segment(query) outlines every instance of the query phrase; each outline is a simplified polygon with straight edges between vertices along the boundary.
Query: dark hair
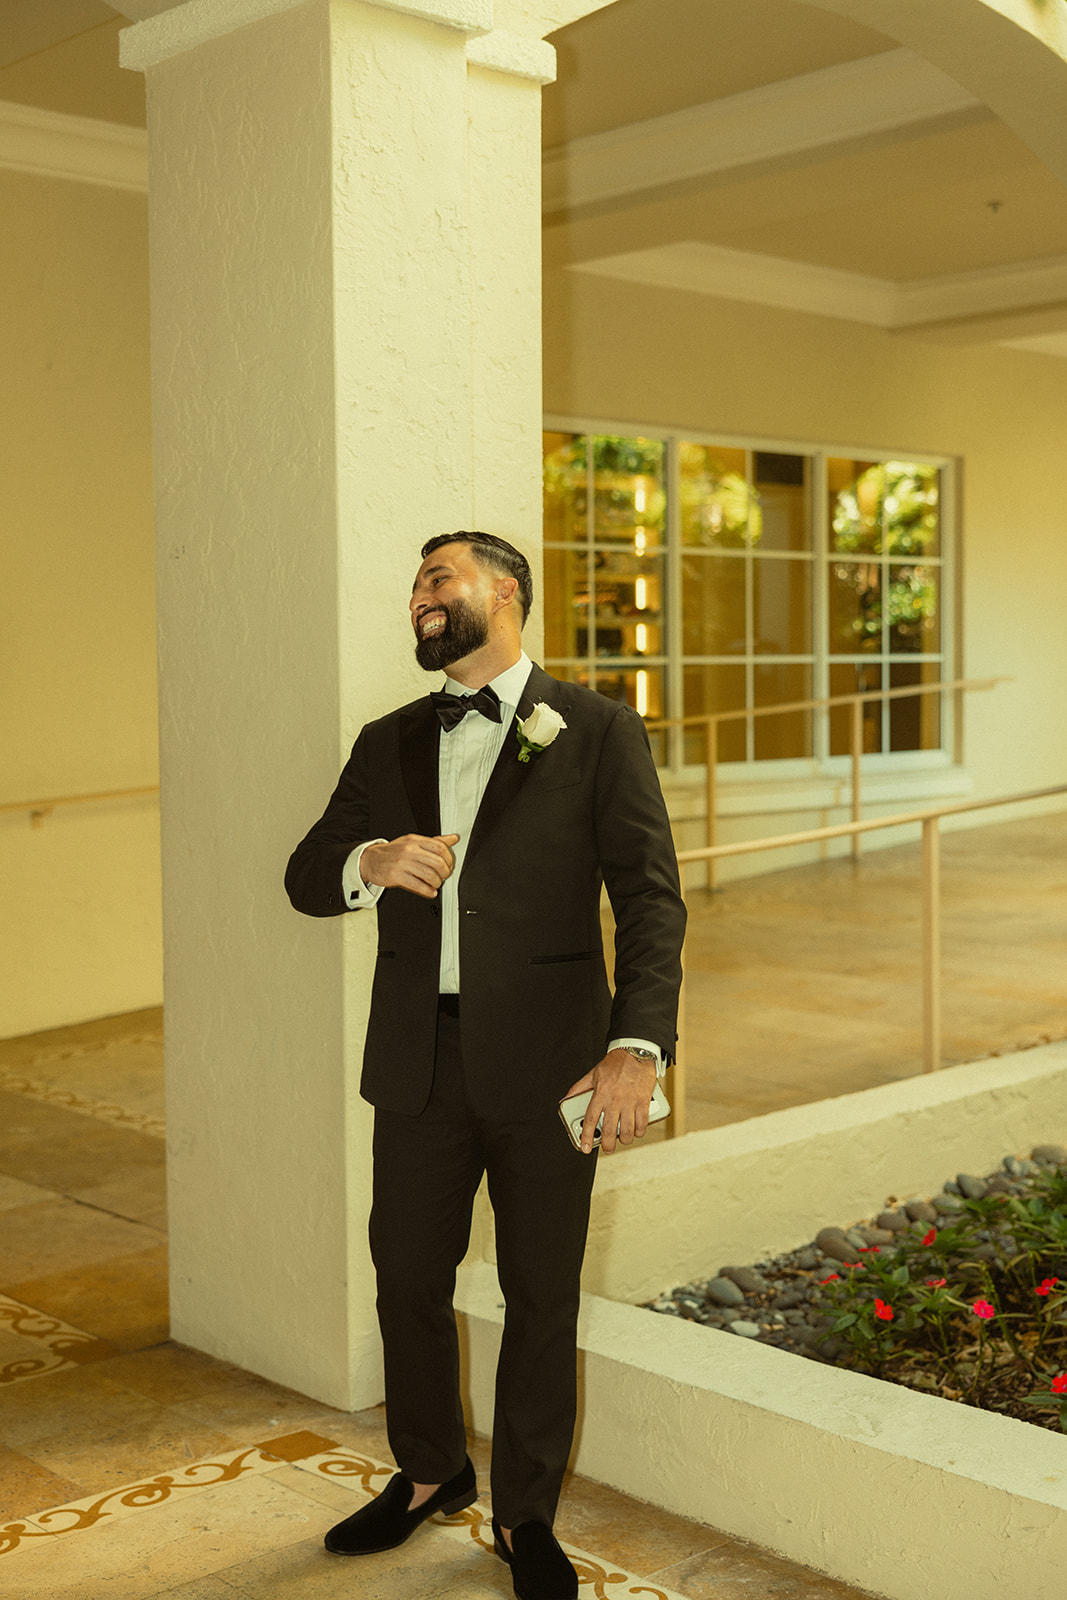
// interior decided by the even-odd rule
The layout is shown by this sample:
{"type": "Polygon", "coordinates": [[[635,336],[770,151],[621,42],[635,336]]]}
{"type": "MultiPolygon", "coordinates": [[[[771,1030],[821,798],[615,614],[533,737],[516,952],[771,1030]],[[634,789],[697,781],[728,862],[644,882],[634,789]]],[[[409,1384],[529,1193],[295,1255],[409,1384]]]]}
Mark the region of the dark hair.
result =
{"type": "Polygon", "coordinates": [[[422,545],[421,556],[423,560],[439,547],[458,542],[469,544],[474,557],[483,565],[517,580],[517,591],[522,610],[522,623],[527,619],[533,601],[533,583],[531,570],[527,559],[512,545],[494,535],[476,531],[458,531],[454,533],[435,536],[422,545]]]}

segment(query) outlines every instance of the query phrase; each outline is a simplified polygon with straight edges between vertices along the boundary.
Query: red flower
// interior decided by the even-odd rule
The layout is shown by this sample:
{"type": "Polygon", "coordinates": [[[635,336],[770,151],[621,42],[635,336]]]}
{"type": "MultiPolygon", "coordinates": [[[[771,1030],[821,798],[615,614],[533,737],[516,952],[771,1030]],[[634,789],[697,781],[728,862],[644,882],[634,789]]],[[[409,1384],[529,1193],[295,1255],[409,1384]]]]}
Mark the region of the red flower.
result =
{"type": "Polygon", "coordinates": [[[989,1320],[996,1315],[994,1306],[985,1300],[981,1299],[974,1301],[972,1308],[973,1314],[983,1320],[989,1320]]]}
{"type": "Polygon", "coordinates": [[[932,1226],[922,1240],[923,1246],[930,1246],[935,1242],[937,1234],[937,1229],[932,1226]]]}
{"type": "Polygon", "coordinates": [[[860,1247],[861,1253],[880,1253],[880,1247],[876,1245],[870,1246],[860,1247]]]}
{"type": "Polygon", "coordinates": [[[1067,1392],[1067,1371],[1060,1374],[1052,1380],[1050,1387],[1052,1393],[1061,1394],[1067,1392]]]}
{"type": "Polygon", "coordinates": [[[850,1271],[861,1270],[865,1268],[865,1264],[861,1262],[845,1262],[844,1264],[850,1271]]]}
{"type": "Polygon", "coordinates": [[[825,1284],[834,1281],[840,1281],[840,1274],[836,1273],[833,1273],[820,1281],[820,1283],[825,1284]]]}
{"type": "Polygon", "coordinates": [[[941,1278],[928,1278],[926,1281],[927,1285],[936,1289],[946,1286],[947,1280],[943,1277],[941,1278]]]}
{"type": "Polygon", "coordinates": [[[875,1305],[875,1313],[878,1318],[885,1321],[893,1320],[894,1316],[893,1308],[882,1299],[876,1298],[874,1303],[875,1305]]]}
{"type": "Polygon", "coordinates": [[[1035,1287],[1035,1293],[1041,1296],[1048,1296],[1058,1283],[1058,1278],[1051,1277],[1043,1280],[1041,1284],[1035,1287]]]}

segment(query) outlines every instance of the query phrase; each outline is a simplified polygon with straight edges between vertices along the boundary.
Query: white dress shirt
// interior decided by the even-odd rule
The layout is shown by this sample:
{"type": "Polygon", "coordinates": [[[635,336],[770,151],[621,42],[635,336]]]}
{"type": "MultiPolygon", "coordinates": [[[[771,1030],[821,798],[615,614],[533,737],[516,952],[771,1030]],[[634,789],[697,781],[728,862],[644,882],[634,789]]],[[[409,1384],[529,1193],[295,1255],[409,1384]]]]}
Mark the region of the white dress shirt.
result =
{"type": "MultiPolygon", "coordinates": [[[[501,723],[494,723],[479,712],[470,712],[452,730],[440,732],[439,761],[440,833],[460,835],[453,849],[454,871],[440,887],[441,929],[440,994],[459,994],[460,986],[458,885],[472,828],[492,771],[512,730],[516,713],[533,665],[522,651],[517,662],[490,682],[501,704],[501,723]]],[[[388,842],[382,839],[362,842],[346,859],[342,880],[346,904],[353,910],[375,905],[384,888],[364,883],[360,871],[361,856],[369,845],[388,842]]],[[[609,1048],[632,1046],[654,1052],[658,1077],[666,1070],[660,1049],[648,1041],[629,1038],[611,1040],[609,1048]]],[[[475,692],[447,676],[443,687],[452,694],[466,697],[475,692]]],[[[516,740],[515,759],[520,754],[516,740]]]]}

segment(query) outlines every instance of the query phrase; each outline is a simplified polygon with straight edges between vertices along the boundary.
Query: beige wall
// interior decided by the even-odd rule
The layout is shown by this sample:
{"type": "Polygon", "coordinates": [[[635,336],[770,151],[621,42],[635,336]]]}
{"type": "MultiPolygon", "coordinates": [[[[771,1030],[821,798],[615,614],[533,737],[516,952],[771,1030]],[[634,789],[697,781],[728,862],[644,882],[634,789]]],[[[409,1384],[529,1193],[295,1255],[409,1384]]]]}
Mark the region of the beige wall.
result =
{"type": "MultiPolygon", "coordinates": [[[[0,519],[0,803],[156,783],[156,684],[148,377],[146,206],[143,197],[101,187],[3,171],[0,175],[0,343],[5,353],[0,400],[3,490],[0,519]]],[[[158,815],[152,799],[58,810],[35,830],[27,814],[0,813],[0,1038],[158,1003],[161,999],[158,815]]]]}
{"type": "MultiPolygon", "coordinates": [[[[833,319],[621,282],[555,268],[545,280],[545,403],[548,413],[767,438],[951,455],[961,462],[960,647],[958,670],[969,675],[1011,674],[1017,680],[968,701],[963,752],[978,797],[1067,781],[1060,686],[1067,678],[1067,414],[1067,364],[1058,359],[991,346],[940,346],[833,319]]],[[[839,818],[814,815],[800,822],[780,815],[760,832],[781,832],[839,818]]],[[[882,813],[939,801],[921,800],[875,807],[882,813]]],[[[769,867],[787,865],[785,854],[762,857],[769,867]]],[[[1003,820],[1009,813],[981,813],[975,821],[1003,820]]]]}

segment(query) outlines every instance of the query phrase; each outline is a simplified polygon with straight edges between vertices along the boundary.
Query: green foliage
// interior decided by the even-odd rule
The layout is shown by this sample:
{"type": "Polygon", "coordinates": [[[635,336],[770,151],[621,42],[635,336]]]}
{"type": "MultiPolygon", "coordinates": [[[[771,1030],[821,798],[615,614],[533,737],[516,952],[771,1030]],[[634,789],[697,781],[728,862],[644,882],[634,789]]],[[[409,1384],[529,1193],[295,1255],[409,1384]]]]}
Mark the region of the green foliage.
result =
{"type": "Polygon", "coordinates": [[[837,1337],[845,1347],[838,1364],[1013,1415],[1030,1406],[1067,1427],[1067,1375],[1067,1331],[1062,1314],[1067,1302],[1067,1172],[1048,1168],[1033,1176],[1024,1195],[997,1194],[965,1202],[945,1225],[899,1235],[893,1246],[867,1248],[859,1265],[845,1266],[822,1284],[823,1308],[832,1318],[823,1338],[837,1337]]]}
{"type": "Polygon", "coordinates": [[[891,556],[920,556],[937,538],[939,524],[938,505],[938,468],[912,463],[893,461],[875,464],[859,475],[851,485],[837,493],[832,519],[835,550],[844,553],[884,553],[891,556]]]}

